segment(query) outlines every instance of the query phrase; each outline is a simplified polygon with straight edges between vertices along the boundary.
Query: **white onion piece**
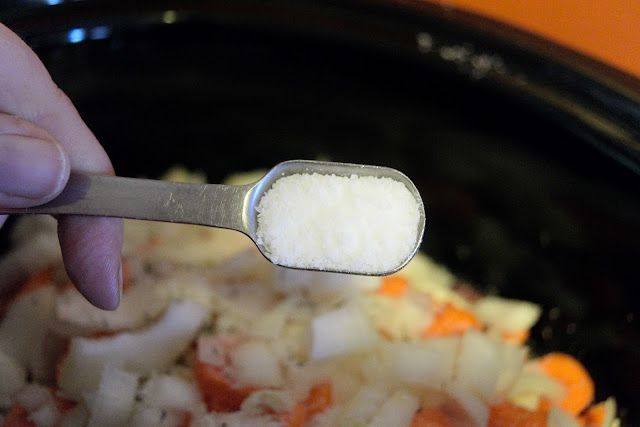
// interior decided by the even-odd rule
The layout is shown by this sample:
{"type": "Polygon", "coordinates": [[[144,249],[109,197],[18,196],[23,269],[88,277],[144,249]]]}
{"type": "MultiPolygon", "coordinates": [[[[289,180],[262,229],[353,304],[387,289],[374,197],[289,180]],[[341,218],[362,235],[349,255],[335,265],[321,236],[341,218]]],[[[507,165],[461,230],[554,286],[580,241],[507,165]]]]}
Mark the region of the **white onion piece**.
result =
{"type": "Polygon", "coordinates": [[[112,311],[101,310],[91,304],[74,288],[67,289],[57,297],[55,306],[56,330],[67,335],[88,333],[95,330],[108,331],[129,330],[142,327],[149,319],[157,316],[165,306],[166,302],[162,300],[154,290],[153,284],[137,284],[123,294],[119,307],[112,311]]]}
{"type": "Polygon", "coordinates": [[[604,401],[605,414],[604,419],[602,425],[604,427],[609,427],[613,425],[616,420],[617,406],[615,399],[612,397],[610,397],[604,401]]]}
{"type": "Polygon", "coordinates": [[[424,386],[436,388],[442,388],[452,377],[458,347],[459,339],[455,338],[438,338],[419,343],[395,343],[389,344],[385,347],[391,358],[393,369],[398,379],[407,384],[418,384],[424,386]]]}
{"type": "Polygon", "coordinates": [[[294,402],[290,395],[285,391],[279,390],[263,389],[252,393],[244,400],[241,406],[241,411],[249,416],[260,416],[268,414],[284,414],[290,411],[294,407],[294,402]]]}
{"type": "Polygon", "coordinates": [[[140,395],[144,404],[150,407],[168,410],[191,411],[202,403],[200,397],[197,387],[194,382],[186,380],[182,378],[163,374],[164,375],[154,375],[143,385],[140,395]]]}
{"type": "Polygon", "coordinates": [[[129,425],[140,427],[177,427],[181,426],[185,416],[183,412],[175,410],[167,410],[155,407],[149,407],[139,402],[134,407],[129,425]]]}
{"type": "Polygon", "coordinates": [[[59,385],[71,398],[79,398],[83,392],[95,390],[99,382],[102,370],[107,364],[130,372],[145,375],[166,368],[180,355],[194,338],[196,333],[209,316],[208,309],[198,304],[188,301],[173,301],[162,317],[153,325],[145,330],[129,333],[122,333],[112,337],[97,339],[77,337],[72,339],[68,354],[63,363],[60,372],[59,385]]]}
{"type": "Polygon", "coordinates": [[[37,384],[29,384],[20,390],[16,400],[24,407],[28,414],[29,419],[35,423],[39,427],[54,427],[59,421],[62,415],[57,408],[54,397],[48,388],[37,384]]]}
{"type": "Polygon", "coordinates": [[[25,368],[10,356],[6,354],[0,348],[0,409],[8,409],[12,405],[16,395],[19,391],[26,383],[27,374],[25,368]]]}
{"type": "Polygon", "coordinates": [[[281,335],[288,319],[291,313],[293,302],[291,299],[285,299],[283,302],[279,303],[275,306],[256,319],[249,333],[253,336],[268,339],[276,339],[281,335]]]}
{"type": "Polygon", "coordinates": [[[458,403],[469,418],[472,426],[486,426],[489,418],[489,409],[479,397],[470,391],[466,386],[454,382],[447,385],[446,393],[458,403]]]}
{"type": "Polygon", "coordinates": [[[409,427],[415,414],[419,408],[420,403],[417,397],[403,390],[398,390],[391,395],[384,403],[376,415],[374,416],[369,425],[372,427],[385,427],[389,426],[400,427],[409,427]]]}
{"type": "Polygon", "coordinates": [[[536,323],[540,316],[542,311],[540,306],[531,302],[518,300],[507,299],[494,296],[487,296],[478,300],[473,307],[474,311],[481,321],[489,326],[502,331],[510,331],[515,332],[524,330],[528,330],[536,323]]]}
{"type": "Polygon", "coordinates": [[[580,424],[569,414],[563,410],[555,406],[552,406],[547,416],[547,427],[580,427],[580,424]]]}
{"type": "Polygon", "coordinates": [[[528,353],[528,349],[526,347],[522,347],[506,344],[502,344],[500,347],[500,372],[496,386],[496,398],[503,398],[508,393],[515,383],[523,370],[524,363],[528,353]]]}
{"type": "Polygon", "coordinates": [[[237,379],[236,383],[238,387],[246,386],[269,387],[278,387],[282,385],[283,379],[280,365],[278,359],[269,346],[261,342],[252,341],[239,344],[231,353],[231,362],[236,371],[237,379]]]}
{"type": "Polygon", "coordinates": [[[376,331],[360,308],[354,305],[346,305],[340,308],[321,314],[312,320],[312,341],[311,358],[317,360],[340,354],[350,353],[372,347],[379,339],[376,331]]]}
{"type": "Polygon", "coordinates": [[[489,402],[493,397],[500,372],[500,350],[498,344],[489,337],[475,330],[470,329],[463,335],[461,343],[460,352],[457,363],[457,369],[456,382],[489,402]]]}
{"type": "Polygon", "coordinates": [[[97,390],[90,399],[88,427],[97,426],[118,426],[123,425],[128,421],[134,407],[139,378],[138,375],[127,372],[121,370],[107,365],[102,372],[102,376],[97,390]]]}
{"type": "Polygon", "coordinates": [[[553,401],[557,400],[562,398],[566,392],[565,388],[559,383],[547,375],[537,371],[528,369],[525,369],[513,385],[508,395],[508,399],[518,405],[530,410],[535,410],[538,406],[541,396],[546,397],[553,401]]]}
{"type": "Polygon", "coordinates": [[[48,351],[46,339],[50,329],[56,292],[54,285],[47,285],[20,296],[10,306],[0,324],[0,347],[5,353],[27,369],[36,380],[47,380],[51,379],[55,354],[48,351]]]}
{"type": "Polygon", "coordinates": [[[369,386],[363,386],[350,401],[348,401],[338,417],[338,425],[366,425],[383,404],[390,394],[386,390],[369,386]]]}
{"type": "Polygon", "coordinates": [[[275,269],[274,284],[277,289],[288,294],[304,291],[313,294],[310,296],[318,296],[330,294],[352,295],[357,292],[376,289],[380,284],[380,278],[373,276],[368,276],[301,270],[285,268],[276,266],[275,269]]]}

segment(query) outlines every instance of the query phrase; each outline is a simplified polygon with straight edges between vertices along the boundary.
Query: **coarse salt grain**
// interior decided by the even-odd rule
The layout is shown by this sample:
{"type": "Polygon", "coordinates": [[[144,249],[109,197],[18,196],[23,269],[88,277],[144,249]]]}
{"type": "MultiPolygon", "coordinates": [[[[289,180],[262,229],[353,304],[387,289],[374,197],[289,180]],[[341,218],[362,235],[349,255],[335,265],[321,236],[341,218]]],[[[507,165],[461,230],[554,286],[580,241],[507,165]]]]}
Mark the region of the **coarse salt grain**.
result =
{"type": "Polygon", "coordinates": [[[348,177],[343,176],[302,173],[279,178],[260,200],[256,208],[258,214],[257,242],[262,245],[272,262],[289,267],[371,274],[381,273],[394,270],[407,260],[414,250],[418,239],[418,226],[420,219],[419,202],[404,184],[390,178],[352,175],[348,177]]]}

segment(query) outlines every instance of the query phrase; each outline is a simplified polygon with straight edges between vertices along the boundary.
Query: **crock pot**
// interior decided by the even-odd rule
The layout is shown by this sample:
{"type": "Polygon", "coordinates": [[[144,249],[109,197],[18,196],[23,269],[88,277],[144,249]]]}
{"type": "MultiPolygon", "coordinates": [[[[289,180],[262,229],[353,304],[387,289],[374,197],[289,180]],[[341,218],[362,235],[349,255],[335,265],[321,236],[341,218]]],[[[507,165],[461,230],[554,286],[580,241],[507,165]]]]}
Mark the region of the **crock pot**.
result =
{"type": "MultiPolygon", "coordinates": [[[[230,172],[270,167],[287,159],[321,159],[390,166],[405,172],[418,186],[427,208],[427,227],[422,250],[483,291],[538,302],[545,313],[531,336],[533,352],[564,351],[578,357],[594,376],[598,401],[615,395],[623,425],[640,423],[633,409],[640,407],[636,384],[640,378],[640,271],[637,266],[640,242],[640,81],[604,64],[505,25],[463,12],[428,3],[407,1],[231,1],[5,0],[0,7],[0,20],[22,36],[43,60],[57,84],[68,94],[111,157],[119,175],[157,177],[175,163],[206,172],[210,182],[217,182],[230,172]]],[[[11,223],[1,231],[4,252],[11,223]]]]}

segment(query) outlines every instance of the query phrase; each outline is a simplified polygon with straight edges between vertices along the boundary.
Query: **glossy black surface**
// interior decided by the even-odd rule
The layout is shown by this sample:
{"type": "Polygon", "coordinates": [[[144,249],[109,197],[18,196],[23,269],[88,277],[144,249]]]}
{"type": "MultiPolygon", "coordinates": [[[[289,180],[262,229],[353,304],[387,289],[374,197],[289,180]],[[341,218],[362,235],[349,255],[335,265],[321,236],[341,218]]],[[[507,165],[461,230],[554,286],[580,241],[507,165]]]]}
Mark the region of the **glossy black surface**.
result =
{"type": "Polygon", "coordinates": [[[423,249],[463,278],[487,291],[538,302],[546,308],[543,318],[533,331],[532,348],[537,352],[560,350],[574,354],[586,364],[596,380],[598,400],[615,394],[625,425],[639,421],[631,408],[640,407],[636,384],[640,378],[640,271],[636,265],[640,246],[639,106],[637,81],[582,58],[515,33],[503,39],[505,28],[432,8],[396,8],[357,2],[297,2],[294,7],[284,2],[136,2],[77,2],[54,6],[0,10],[0,18],[21,34],[34,48],[111,155],[118,173],[125,176],[156,176],[175,163],[206,171],[215,183],[230,171],[270,167],[286,159],[305,158],[386,165],[404,171],[416,184],[424,197],[428,220],[423,249]]]}

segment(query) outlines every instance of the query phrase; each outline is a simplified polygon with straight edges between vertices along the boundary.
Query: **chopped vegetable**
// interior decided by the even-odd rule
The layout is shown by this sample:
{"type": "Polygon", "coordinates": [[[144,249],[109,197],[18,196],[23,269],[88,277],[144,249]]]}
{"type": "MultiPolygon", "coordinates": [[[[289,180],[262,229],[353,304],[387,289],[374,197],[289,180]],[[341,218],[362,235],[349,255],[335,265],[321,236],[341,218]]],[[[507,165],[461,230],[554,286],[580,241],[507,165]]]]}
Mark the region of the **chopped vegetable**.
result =
{"type": "Polygon", "coordinates": [[[415,415],[412,420],[411,427],[453,427],[453,424],[449,420],[446,414],[438,407],[429,407],[425,408],[421,408],[415,415]]]}
{"type": "Polygon", "coordinates": [[[396,274],[390,276],[384,277],[380,286],[376,292],[379,294],[394,298],[398,298],[404,296],[407,292],[409,283],[407,279],[400,275],[396,274]]]}
{"type": "MultiPolygon", "coordinates": [[[[0,275],[13,270],[22,286],[0,303],[0,409],[5,426],[148,425],[170,427],[235,425],[293,427],[382,425],[425,427],[526,425],[604,427],[619,425],[614,398],[592,405],[594,385],[584,365],[570,356],[555,352],[538,358],[530,353],[527,343],[531,328],[541,314],[538,304],[482,295],[474,284],[464,283],[425,254],[419,252],[403,270],[385,278],[287,269],[268,263],[247,237],[229,230],[126,220],[122,275],[126,286],[119,309],[109,312],[92,307],[68,281],[58,252],[50,250],[57,241],[54,221],[43,225],[31,218],[19,223],[15,234],[18,249],[0,261],[0,275]]],[[[180,172],[174,178],[189,181],[194,178],[180,172]]]]}
{"type": "Polygon", "coordinates": [[[162,318],[145,331],[121,333],[112,337],[98,339],[78,337],[72,339],[68,354],[61,365],[58,385],[71,397],[80,398],[84,392],[97,389],[104,367],[108,365],[121,367],[129,372],[144,375],[166,368],[178,357],[193,340],[197,332],[208,317],[208,310],[201,305],[188,301],[175,301],[168,308],[162,318]]]}
{"type": "Polygon", "coordinates": [[[532,411],[514,404],[508,401],[504,401],[490,406],[488,425],[491,427],[507,427],[516,426],[539,427],[546,427],[548,411],[542,410],[536,410],[532,411]]]}
{"type": "Polygon", "coordinates": [[[537,362],[543,372],[556,380],[565,387],[566,393],[562,399],[553,403],[557,404],[560,408],[565,410],[574,415],[581,413],[594,399],[594,383],[584,366],[575,358],[567,354],[555,352],[541,357],[537,362]]]}
{"type": "Polygon", "coordinates": [[[423,337],[429,337],[451,335],[460,335],[469,329],[476,329],[481,330],[483,326],[472,312],[456,307],[450,303],[446,303],[439,313],[436,315],[431,324],[423,333],[423,337]]]}
{"type": "Polygon", "coordinates": [[[359,307],[352,305],[349,305],[324,313],[313,320],[312,327],[313,338],[311,352],[311,358],[317,360],[340,354],[348,353],[369,348],[376,344],[378,340],[378,335],[368,319],[359,307]]]}
{"type": "Polygon", "coordinates": [[[230,412],[239,410],[242,403],[255,389],[251,387],[235,388],[220,367],[198,360],[194,361],[194,375],[206,406],[209,411],[224,412],[230,412]]]}

